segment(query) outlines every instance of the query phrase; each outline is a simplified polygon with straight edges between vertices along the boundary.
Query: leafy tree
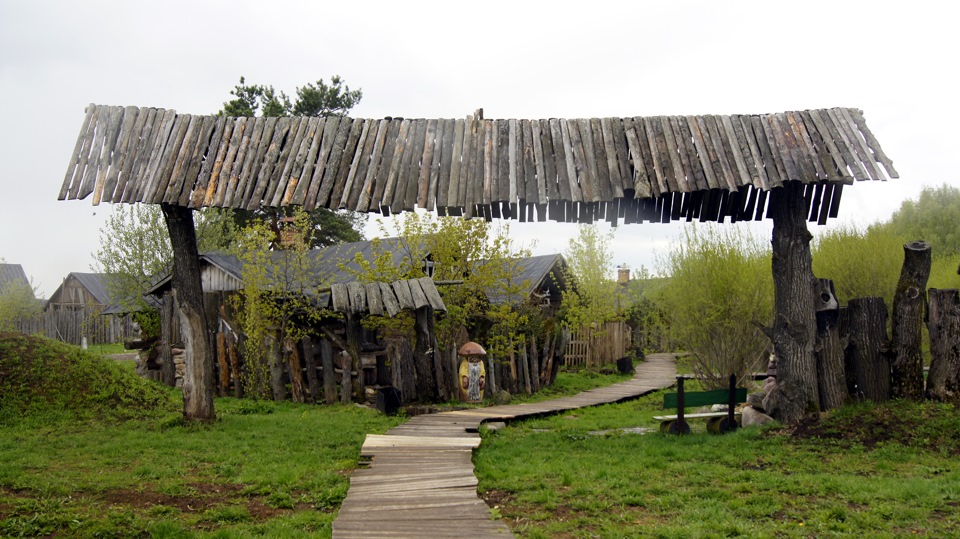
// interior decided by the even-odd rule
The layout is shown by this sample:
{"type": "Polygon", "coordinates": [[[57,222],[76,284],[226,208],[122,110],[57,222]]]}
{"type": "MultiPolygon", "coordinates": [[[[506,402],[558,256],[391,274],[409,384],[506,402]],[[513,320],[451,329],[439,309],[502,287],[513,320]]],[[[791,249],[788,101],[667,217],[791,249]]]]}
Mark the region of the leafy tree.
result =
{"type": "Polygon", "coordinates": [[[722,388],[731,372],[741,379],[763,364],[769,341],[756,324],[769,325],[773,312],[773,293],[769,248],[747,232],[737,227],[705,227],[691,226],[684,229],[684,236],[679,247],[658,260],[659,270],[669,278],[657,295],[657,300],[668,319],[669,327],[676,343],[692,354],[696,373],[706,377],[706,384],[722,388]]]}
{"type": "MultiPolygon", "coordinates": [[[[290,115],[327,117],[346,115],[362,98],[362,90],[351,90],[339,76],[332,76],[329,86],[321,78],[315,83],[309,83],[296,89],[296,100],[292,102],[284,92],[277,92],[273,86],[246,84],[245,77],[240,77],[240,83],[230,92],[235,98],[225,103],[218,115],[251,117],[258,116],[277,117],[290,115]]],[[[317,208],[309,213],[313,231],[311,235],[311,246],[315,248],[333,245],[338,243],[359,241],[363,239],[362,231],[367,222],[367,214],[347,211],[337,211],[326,208],[317,208]]],[[[264,219],[271,223],[272,228],[279,234],[279,218],[293,216],[292,209],[266,208],[254,211],[233,210],[239,229],[247,226],[252,219],[264,219]]]]}
{"type": "Polygon", "coordinates": [[[622,305],[618,300],[622,300],[617,284],[611,277],[613,266],[612,242],[614,235],[612,230],[606,234],[602,233],[596,223],[591,225],[580,225],[577,237],[569,240],[568,248],[564,255],[575,284],[563,292],[563,318],[569,326],[576,329],[615,320],[622,319],[622,305]]]}
{"type": "MultiPolygon", "coordinates": [[[[94,260],[92,270],[108,274],[106,285],[112,299],[125,309],[132,312],[147,310],[149,306],[144,296],[160,276],[168,274],[172,266],[172,254],[169,237],[159,205],[134,205],[115,205],[100,231],[100,248],[93,254],[94,260]]],[[[231,216],[222,209],[209,208],[198,212],[196,223],[198,242],[200,252],[222,251],[235,242],[236,230],[231,216]]]]}
{"type": "MultiPolygon", "coordinates": [[[[0,286],[0,331],[15,331],[14,324],[16,320],[30,319],[40,314],[40,303],[36,298],[36,289],[32,284],[20,281],[9,281],[0,286]]],[[[0,265],[6,262],[0,258],[0,265]]]]}
{"type": "Polygon", "coordinates": [[[923,240],[931,245],[933,257],[949,256],[954,257],[960,253],[960,188],[944,184],[938,187],[925,187],[916,200],[905,200],[889,220],[889,230],[905,241],[923,240]]]}
{"type": "Polygon", "coordinates": [[[812,248],[813,270],[817,277],[833,280],[838,300],[845,305],[850,299],[868,297],[883,297],[888,308],[892,307],[893,298],[903,261],[903,238],[896,234],[889,225],[878,223],[864,228],[853,225],[839,225],[816,237],[812,248]]]}

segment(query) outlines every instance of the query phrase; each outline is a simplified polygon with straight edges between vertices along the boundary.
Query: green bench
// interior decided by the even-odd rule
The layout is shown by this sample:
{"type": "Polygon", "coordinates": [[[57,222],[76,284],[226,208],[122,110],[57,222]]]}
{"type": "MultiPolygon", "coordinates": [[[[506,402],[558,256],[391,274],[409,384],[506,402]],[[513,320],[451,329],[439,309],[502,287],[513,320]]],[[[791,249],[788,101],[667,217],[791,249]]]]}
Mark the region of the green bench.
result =
{"type": "Polygon", "coordinates": [[[687,434],[691,431],[686,419],[707,419],[707,428],[708,432],[720,434],[736,430],[739,426],[737,416],[741,414],[735,411],[736,405],[746,401],[747,392],[745,388],[736,388],[736,376],[731,374],[729,380],[729,388],[708,391],[694,392],[684,392],[684,385],[685,376],[677,376],[677,393],[665,393],[663,408],[668,409],[677,408],[678,414],[670,416],[654,416],[655,420],[661,421],[660,432],[675,434],[687,434]],[[728,410],[724,412],[716,412],[689,414],[685,414],[685,407],[705,406],[715,404],[727,404],[728,410]]]}

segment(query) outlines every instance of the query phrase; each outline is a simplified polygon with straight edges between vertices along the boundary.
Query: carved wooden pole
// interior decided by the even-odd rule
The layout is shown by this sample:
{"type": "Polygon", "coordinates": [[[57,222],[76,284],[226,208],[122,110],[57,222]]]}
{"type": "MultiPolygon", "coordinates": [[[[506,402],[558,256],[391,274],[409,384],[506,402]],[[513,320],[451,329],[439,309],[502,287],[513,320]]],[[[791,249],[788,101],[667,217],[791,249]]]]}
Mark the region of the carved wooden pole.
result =
{"type": "Polygon", "coordinates": [[[931,363],[926,386],[926,396],[931,399],[946,402],[960,403],[960,292],[956,289],[929,289],[928,325],[930,340],[931,363]]]}
{"type": "Polygon", "coordinates": [[[891,366],[891,397],[918,400],[922,399],[924,386],[921,350],[921,336],[926,285],[931,267],[931,247],[923,241],[915,241],[904,245],[904,261],[893,304],[892,341],[894,354],[891,366]]]}
{"type": "Polygon", "coordinates": [[[817,337],[815,349],[820,405],[822,410],[834,409],[843,405],[848,396],[844,367],[844,352],[840,337],[839,326],[839,304],[835,295],[833,281],[826,279],[818,279],[819,285],[815,303],[817,307],[816,317],[817,327],[817,337]]]}
{"type": "Polygon", "coordinates": [[[879,403],[888,400],[890,381],[889,358],[885,351],[889,345],[886,332],[887,309],[882,298],[878,297],[852,299],[848,305],[849,329],[847,346],[845,354],[848,365],[848,384],[851,396],[857,401],[868,400],[879,403]]]}
{"type": "Polygon", "coordinates": [[[182,337],[185,344],[185,366],[182,389],[184,400],[184,417],[189,420],[208,421],[215,419],[213,396],[214,389],[213,372],[213,352],[204,311],[198,251],[192,210],[181,206],[161,204],[173,251],[173,264],[172,283],[178,306],[182,337]]]}
{"type": "Polygon", "coordinates": [[[809,244],[812,237],[806,226],[806,208],[804,200],[804,184],[791,181],[772,190],[771,213],[773,221],[772,244],[772,265],[775,295],[775,318],[773,326],[767,332],[773,343],[777,358],[778,378],[775,399],[779,419],[786,424],[796,424],[809,415],[819,416],[819,403],[814,346],[816,334],[814,299],[815,278],[812,271],[812,259],[809,244]]]}
{"type": "Polygon", "coordinates": [[[438,389],[432,351],[433,345],[434,311],[432,307],[428,305],[415,310],[415,322],[416,342],[414,350],[414,365],[416,380],[416,391],[418,400],[425,402],[434,402],[438,396],[438,389]]]}

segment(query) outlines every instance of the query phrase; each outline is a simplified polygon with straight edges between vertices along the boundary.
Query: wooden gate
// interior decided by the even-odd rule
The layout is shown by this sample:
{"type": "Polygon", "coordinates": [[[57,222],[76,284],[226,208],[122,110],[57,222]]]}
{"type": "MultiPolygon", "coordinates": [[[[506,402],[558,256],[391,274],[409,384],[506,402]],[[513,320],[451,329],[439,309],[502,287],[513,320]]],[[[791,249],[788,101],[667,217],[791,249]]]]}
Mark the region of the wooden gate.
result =
{"type": "Polygon", "coordinates": [[[565,353],[564,364],[568,366],[591,368],[613,363],[618,359],[625,356],[631,347],[631,328],[624,322],[608,322],[596,327],[585,327],[572,334],[565,353]]]}

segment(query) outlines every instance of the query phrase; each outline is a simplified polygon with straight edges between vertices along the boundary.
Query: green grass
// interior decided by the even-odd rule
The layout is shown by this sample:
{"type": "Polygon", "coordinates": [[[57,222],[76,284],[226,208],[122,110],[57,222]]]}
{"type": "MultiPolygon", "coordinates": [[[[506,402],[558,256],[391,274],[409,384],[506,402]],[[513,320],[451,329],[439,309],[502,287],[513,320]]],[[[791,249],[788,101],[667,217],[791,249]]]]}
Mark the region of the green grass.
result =
{"type": "Polygon", "coordinates": [[[960,519],[960,420],[955,407],[929,404],[894,403],[878,407],[867,405],[843,409],[824,422],[792,432],[777,428],[750,428],[722,436],[705,434],[699,424],[691,436],[621,434],[593,435],[589,432],[635,426],[657,427],[651,416],[661,412],[662,394],[657,393],[632,402],[597,407],[511,424],[508,428],[484,434],[484,443],[474,456],[482,494],[520,537],[858,537],[955,536],[960,519]]]}

